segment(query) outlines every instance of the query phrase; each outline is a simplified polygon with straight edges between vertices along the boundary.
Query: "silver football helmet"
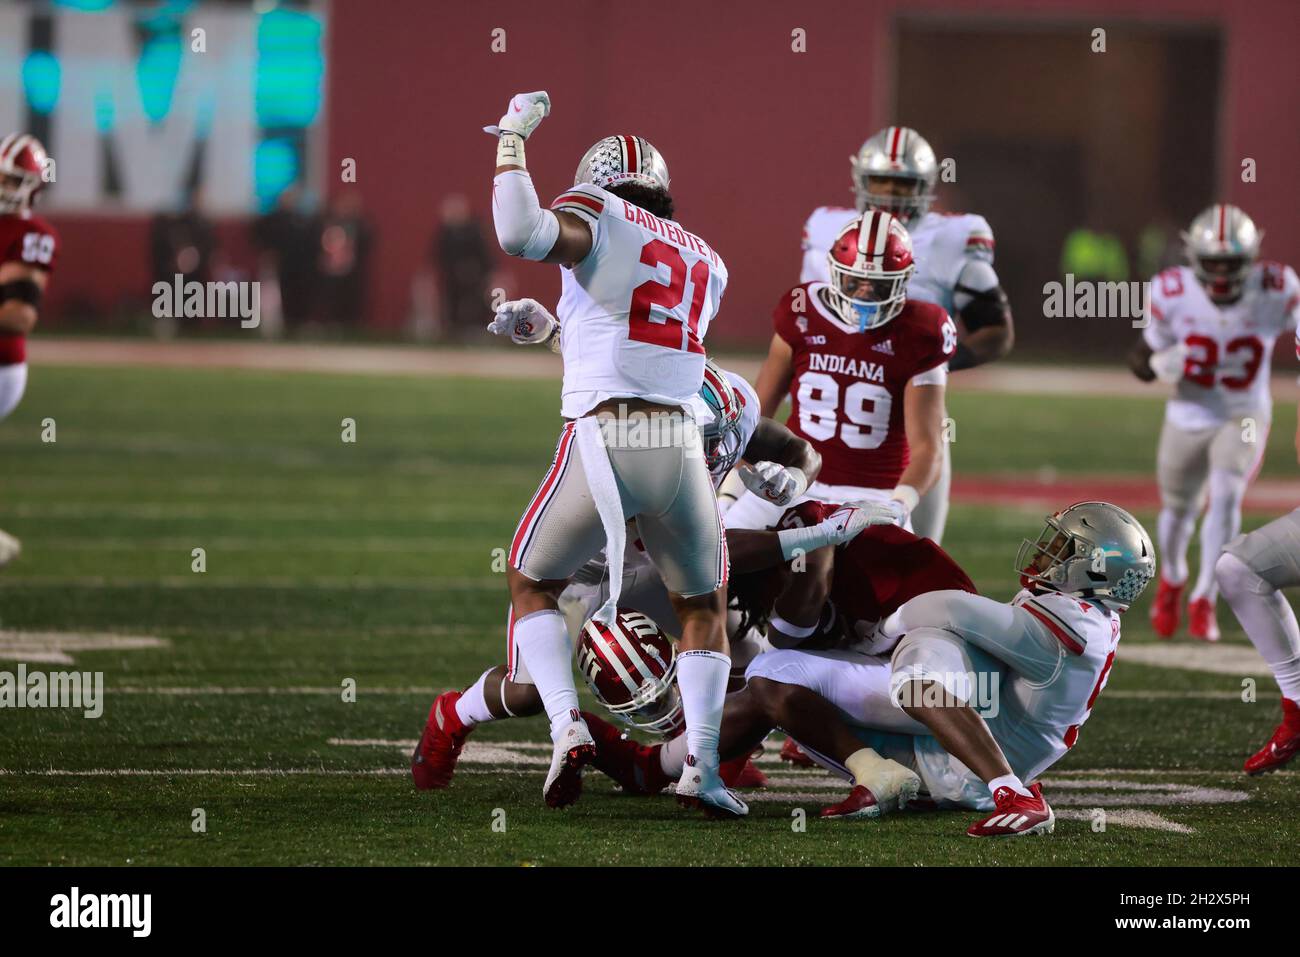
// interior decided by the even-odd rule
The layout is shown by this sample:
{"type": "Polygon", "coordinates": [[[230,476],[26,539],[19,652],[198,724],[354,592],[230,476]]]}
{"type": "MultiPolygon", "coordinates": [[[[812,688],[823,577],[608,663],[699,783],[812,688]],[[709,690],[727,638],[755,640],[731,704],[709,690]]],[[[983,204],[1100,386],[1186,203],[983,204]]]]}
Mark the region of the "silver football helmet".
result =
{"type": "Polygon", "coordinates": [[[1156,572],[1155,550],[1150,537],[1141,524],[1127,511],[1106,502],[1081,502],[1049,517],[1037,540],[1024,540],[1016,558],[1017,571],[1026,587],[1031,583],[1078,598],[1095,599],[1115,610],[1125,610],[1137,599],[1156,572]]]}
{"type": "Polygon", "coordinates": [[[574,184],[590,184],[607,189],[623,183],[633,182],[668,192],[670,180],[667,165],[656,148],[642,137],[630,135],[616,135],[603,138],[588,150],[580,162],[576,172],[574,184]]]}
{"type": "Polygon", "coordinates": [[[858,211],[863,212],[871,209],[892,213],[909,228],[928,211],[935,198],[934,191],[938,170],[935,155],[928,142],[915,131],[907,127],[891,126],[876,133],[865,142],[856,155],[850,158],[858,211]],[[914,192],[910,195],[896,195],[873,192],[869,180],[876,176],[915,182],[914,192]]]}
{"type": "Polygon", "coordinates": [[[729,472],[744,451],[741,442],[741,419],[744,401],[735,390],[722,369],[711,359],[706,359],[703,383],[698,395],[713,416],[712,421],[702,426],[700,432],[703,441],[706,465],[712,475],[721,476],[729,472]]]}
{"type": "Polygon", "coordinates": [[[1238,296],[1253,264],[1258,256],[1263,234],[1240,208],[1227,204],[1214,204],[1196,216],[1188,230],[1182,233],[1188,263],[1213,299],[1231,300],[1238,296]]]}

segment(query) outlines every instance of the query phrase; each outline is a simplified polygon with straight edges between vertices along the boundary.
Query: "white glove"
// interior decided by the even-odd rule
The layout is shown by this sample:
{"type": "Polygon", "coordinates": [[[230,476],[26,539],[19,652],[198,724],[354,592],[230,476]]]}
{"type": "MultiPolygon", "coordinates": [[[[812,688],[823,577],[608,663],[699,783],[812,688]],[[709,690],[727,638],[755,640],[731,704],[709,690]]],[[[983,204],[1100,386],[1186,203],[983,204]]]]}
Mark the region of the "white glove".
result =
{"type": "Polygon", "coordinates": [[[802,470],[796,467],[787,468],[771,461],[760,461],[754,465],[742,464],[736,470],[746,488],[775,505],[784,506],[802,496],[808,485],[807,477],[802,470]]]}
{"type": "Polygon", "coordinates": [[[781,530],[778,534],[784,560],[789,561],[798,554],[804,554],[826,546],[838,546],[851,541],[869,525],[886,525],[895,523],[894,511],[887,505],[879,502],[860,502],[840,507],[821,522],[813,526],[781,530]]]}
{"type": "Polygon", "coordinates": [[[533,299],[526,298],[504,302],[497,310],[493,319],[486,328],[495,335],[508,335],[515,344],[534,344],[546,341],[556,329],[558,322],[542,304],[533,299]]]}
{"type": "Polygon", "coordinates": [[[1164,349],[1153,353],[1150,358],[1149,365],[1159,381],[1170,384],[1176,383],[1182,379],[1188,350],[1187,346],[1181,342],[1164,349]]]}
{"type": "Polygon", "coordinates": [[[544,91],[516,94],[511,100],[506,112],[495,126],[487,126],[483,128],[485,132],[498,136],[505,132],[514,133],[526,139],[550,111],[550,102],[548,94],[544,91]]]}

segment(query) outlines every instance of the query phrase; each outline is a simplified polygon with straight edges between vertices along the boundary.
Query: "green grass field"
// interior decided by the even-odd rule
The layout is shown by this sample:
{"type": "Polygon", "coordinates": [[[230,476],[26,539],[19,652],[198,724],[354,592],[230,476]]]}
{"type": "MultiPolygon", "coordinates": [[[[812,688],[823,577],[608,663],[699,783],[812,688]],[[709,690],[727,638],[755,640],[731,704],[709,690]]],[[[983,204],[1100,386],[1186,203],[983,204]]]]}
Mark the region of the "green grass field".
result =
{"type": "MultiPolygon", "coordinates": [[[[23,405],[0,426],[0,526],[24,540],[24,556],[0,574],[0,671],[15,671],[27,648],[58,649],[57,640],[21,634],[59,632],[75,665],[29,662],[29,669],[104,671],[107,692],[102,718],[53,709],[0,711],[0,862],[8,864],[1138,864],[1297,864],[1297,774],[1247,780],[1237,769],[1275,724],[1277,687],[1261,677],[1258,703],[1241,702],[1242,675],[1120,661],[1075,750],[1047,775],[1048,793],[1063,818],[1049,839],[993,844],[965,838],[970,813],[903,815],[872,823],[822,825],[815,810],[842,792],[823,775],[765,765],[777,784],[741,823],[711,823],[680,810],[670,798],[628,799],[594,773],[581,804],[560,814],[540,801],[546,731],[538,719],[486,725],[475,734],[463,770],[447,792],[416,793],[406,771],[408,755],[434,692],[469,682],[503,654],[504,579],[492,566],[548,462],[558,428],[558,383],[157,369],[36,367],[23,405]],[[68,637],[110,634],[162,639],[154,648],[77,650],[68,637]],[[341,441],[343,418],[356,420],[356,442],[341,441]],[[206,572],[192,572],[194,548],[206,550],[206,572]],[[57,441],[41,441],[46,419],[54,420],[57,441]],[[1094,808],[1107,810],[1105,830],[1094,828],[1094,808]],[[202,809],[207,831],[194,831],[195,809],[202,809]]],[[[954,456],[960,473],[1022,473],[1052,466],[1062,475],[1149,475],[1161,412],[1159,400],[1051,398],[960,394],[949,402],[961,429],[954,456]]],[[[955,506],[946,544],[986,593],[1008,599],[1015,587],[1010,568],[1020,537],[1038,532],[1036,511],[955,506]]],[[[1294,409],[1279,406],[1265,475],[1294,476],[1294,409]]],[[[1145,600],[1128,618],[1123,647],[1150,643],[1145,600]]],[[[1225,643],[1246,647],[1225,607],[1225,643]]],[[[1183,643],[1188,663],[1206,650],[1183,643]]]]}

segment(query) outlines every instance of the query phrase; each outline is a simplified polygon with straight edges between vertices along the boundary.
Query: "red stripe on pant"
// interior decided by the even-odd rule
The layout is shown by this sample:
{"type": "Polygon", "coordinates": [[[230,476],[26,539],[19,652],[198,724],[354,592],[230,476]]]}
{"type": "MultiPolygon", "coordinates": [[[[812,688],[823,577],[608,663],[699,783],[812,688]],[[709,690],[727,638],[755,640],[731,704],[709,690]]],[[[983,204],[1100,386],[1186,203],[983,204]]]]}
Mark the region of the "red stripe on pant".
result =
{"type": "Polygon", "coordinates": [[[509,562],[512,567],[519,568],[523,545],[536,521],[544,510],[547,501],[553,493],[557,484],[557,479],[567,464],[574,434],[574,423],[570,422],[566,424],[557,448],[557,452],[550,469],[530,503],[512,541],[509,562]]]}

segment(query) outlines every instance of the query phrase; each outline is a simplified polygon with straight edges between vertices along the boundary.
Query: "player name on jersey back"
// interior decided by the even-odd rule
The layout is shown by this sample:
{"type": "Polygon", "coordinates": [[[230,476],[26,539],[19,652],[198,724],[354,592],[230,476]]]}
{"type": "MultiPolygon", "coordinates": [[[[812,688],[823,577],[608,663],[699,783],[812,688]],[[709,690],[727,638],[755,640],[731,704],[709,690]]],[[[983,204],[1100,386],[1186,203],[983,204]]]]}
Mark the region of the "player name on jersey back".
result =
{"type": "Polygon", "coordinates": [[[564,288],[556,311],[562,327],[561,346],[564,362],[562,414],[571,418],[586,414],[594,405],[611,398],[636,397],[668,405],[689,406],[702,383],[705,356],[703,340],[718,309],[728,276],[723,258],[700,237],[605,190],[584,183],[562,194],[551,207],[578,216],[592,228],[592,250],[582,261],[562,270],[564,288]]]}

